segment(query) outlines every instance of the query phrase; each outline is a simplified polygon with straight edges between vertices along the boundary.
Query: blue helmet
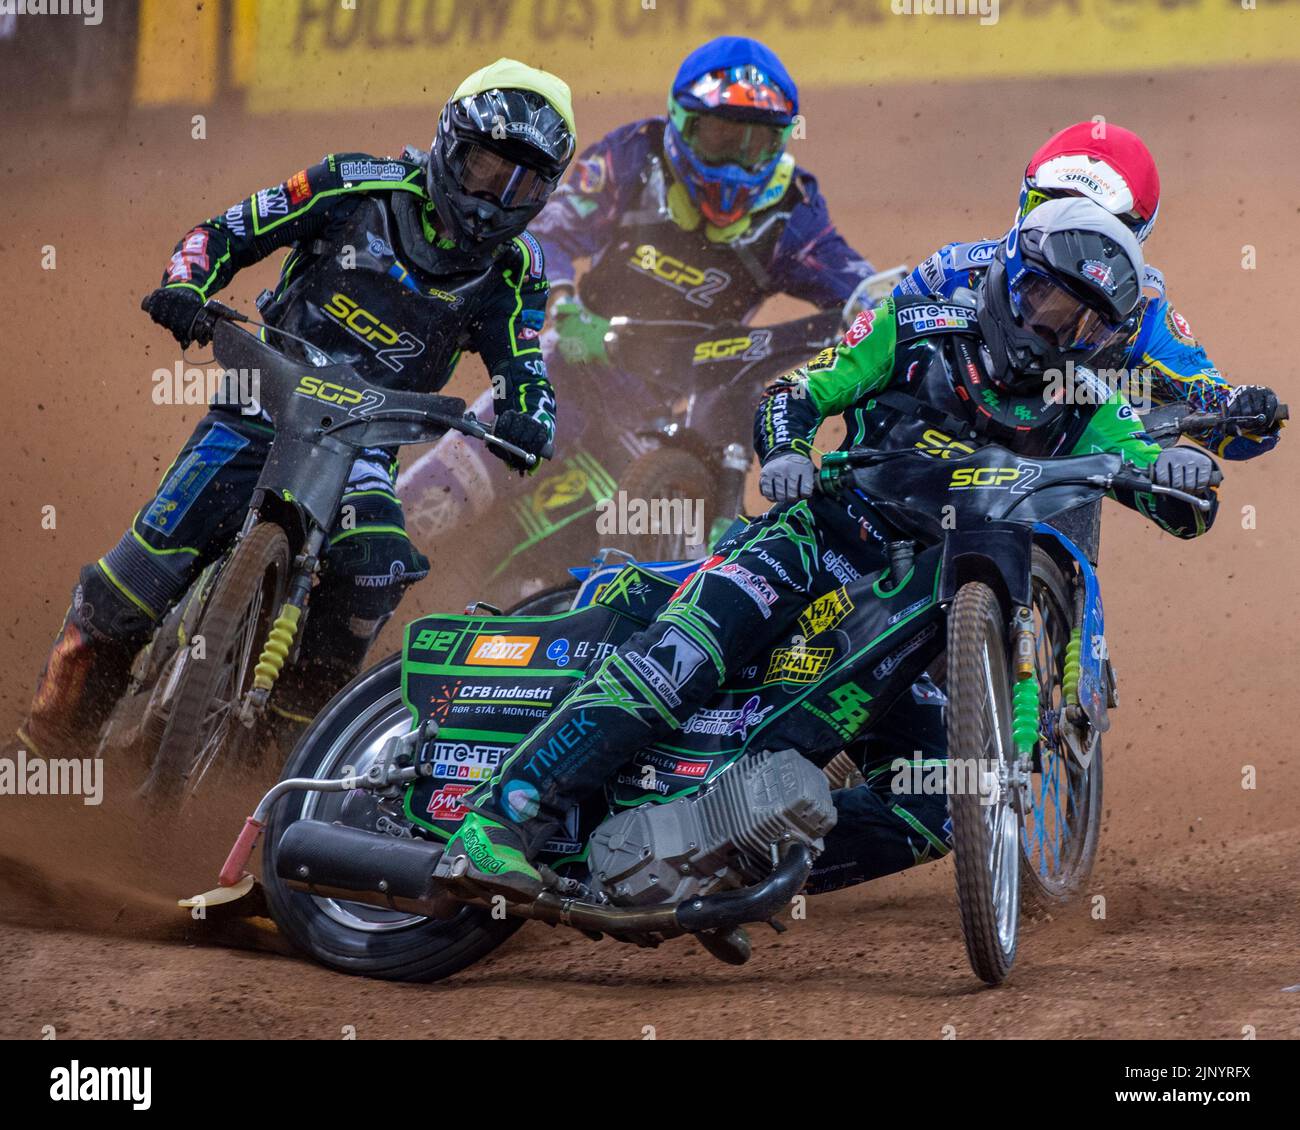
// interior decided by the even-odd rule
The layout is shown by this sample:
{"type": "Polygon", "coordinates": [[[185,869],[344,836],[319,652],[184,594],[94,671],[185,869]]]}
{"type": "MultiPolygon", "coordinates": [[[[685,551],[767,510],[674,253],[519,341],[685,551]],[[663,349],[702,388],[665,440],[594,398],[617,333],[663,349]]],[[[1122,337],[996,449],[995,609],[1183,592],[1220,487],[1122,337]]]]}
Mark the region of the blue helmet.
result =
{"type": "Polygon", "coordinates": [[[734,224],[748,213],[772,177],[789,138],[798,109],[798,90],[777,56],[761,42],[745,37],[719,37],[700,46],[684,60],[674,81],[668,101],[669,119],[665,134],[665,151],[675,176],[705,219],[719,228],[734,224]]]}

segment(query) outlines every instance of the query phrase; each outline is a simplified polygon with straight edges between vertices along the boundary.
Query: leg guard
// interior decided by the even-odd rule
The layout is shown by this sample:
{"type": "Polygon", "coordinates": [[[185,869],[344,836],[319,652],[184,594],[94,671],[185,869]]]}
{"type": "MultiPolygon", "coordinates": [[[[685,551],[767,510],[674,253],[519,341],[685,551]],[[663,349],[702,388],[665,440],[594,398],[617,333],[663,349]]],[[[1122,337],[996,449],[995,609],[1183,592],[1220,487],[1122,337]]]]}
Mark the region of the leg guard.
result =
{"type": "Polygon", "coordinates": [[[153,629],[153,620],[109,579],[99,563],[83,568],[70,608],[40,676],[27,720],[18,732],[21,740],[40,753],[72,743],[90,744],[126,687],[134,657],[153,629]]]}
{"type": "Polygon", "coordinates": [[[528,852],[552,835],[567,808],[599,787],[638,750],[676,731],[714,694],[724,678],[782,635],[810,598],[838,582],[821,574],[815,536],[806,506],[799,504],[738,532],[734,539],[719,543],[718,553],[691,577],[655,621],[606,658],[544,723],[520,744],[495,778],[470,798],[472,803],[509,818],[521,827],[528,852]]]}
{"type": "Polygon", "coordinates": [[[342,500],[350,521],[332,534],[320,584],[312,594],[297,663],[286,668],[279,677],[271,704],[273,712],[290,724],[301,725],[310,720],[360,669],[371,644],[397,608],[407,587],[428,575],[429,562],[413,545],[404,531],[402,511],[395,497],[381,486],[370,484],[368,489],[352,491],[342,500]]]}

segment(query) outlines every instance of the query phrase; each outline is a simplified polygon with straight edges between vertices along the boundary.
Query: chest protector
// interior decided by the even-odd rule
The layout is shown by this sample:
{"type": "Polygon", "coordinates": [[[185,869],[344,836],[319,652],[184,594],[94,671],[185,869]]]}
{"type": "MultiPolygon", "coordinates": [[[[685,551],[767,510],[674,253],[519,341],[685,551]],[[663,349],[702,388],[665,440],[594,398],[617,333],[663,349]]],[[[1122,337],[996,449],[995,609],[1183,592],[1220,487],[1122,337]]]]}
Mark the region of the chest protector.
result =
{"type": "Polygon", "coordinates": [[[386,196],[362,197],[335,236],[295,250],[282,271],[279,290],[264,312],[266,320],[312,342],[337,360],[351,363],[368,381],[393,390],[432,392],[444,387],[460,353],[470,342],[468,329],[484,300],[500,283],[494,263],[458,273],[434,276],[414,265],[413,256],[404,254],[394,215],[386,196]]]}
{"type": "Polygon", "coordinates": [[[579,283],[580,298],[588,308],[606,317],[626,315],[648,320],[667,319],[719,323],[743,321],[774,289],[766,270],[799,193],[789,190],[779,203],[754,215],[747,229],[725,242],[709,238],[708,227],[698,222],[691,231],[677,223],[669,201],[670,185],[661,157],[651,154],[640,176],[642,190],[637,204],[620,218],[612,240],[594,261],[579,283]]]}
{"type": "Polygon", "coordinates": [[[1041,393],[1025,397],[1013,397],[989,381],[974,308],[922,298],[895,299],[898,322],[894,369],[889,387],[846,411],[847,430],[843,448],[858,446],[886,450],[914,448],[940,458],[959,458],[989,443],[1001,444],[1030,457],[1046,457],[1065,451],[1085,425],[1078,414],[1068,412],[1063,398],[1048,403],[1041,393]]]}

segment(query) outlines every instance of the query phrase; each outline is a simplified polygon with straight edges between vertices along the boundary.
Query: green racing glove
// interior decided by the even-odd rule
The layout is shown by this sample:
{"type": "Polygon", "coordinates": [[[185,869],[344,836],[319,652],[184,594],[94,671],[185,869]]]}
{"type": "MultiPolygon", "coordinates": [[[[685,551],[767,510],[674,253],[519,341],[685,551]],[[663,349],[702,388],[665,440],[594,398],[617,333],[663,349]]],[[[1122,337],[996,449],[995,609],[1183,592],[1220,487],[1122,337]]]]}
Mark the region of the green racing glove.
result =
{"type": "Polygon", "coordinates": [[[562,300],[555,303],[552,310],[557,338],[557,347],[565,360],[571,363],[588,363],[607,364],[609,359],[604,340],[610,325],[610,320],[593,313],[576,300],[562,300]]]}

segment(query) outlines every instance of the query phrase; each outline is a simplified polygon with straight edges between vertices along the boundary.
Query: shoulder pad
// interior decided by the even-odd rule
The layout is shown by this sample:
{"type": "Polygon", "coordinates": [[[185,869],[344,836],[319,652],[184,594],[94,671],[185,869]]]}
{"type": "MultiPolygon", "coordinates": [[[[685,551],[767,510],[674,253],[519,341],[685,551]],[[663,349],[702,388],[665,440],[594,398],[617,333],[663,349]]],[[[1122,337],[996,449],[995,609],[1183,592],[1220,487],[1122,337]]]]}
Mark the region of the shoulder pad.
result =
{"type": "Polygon", "coordinates": [[[971,242],[950,244],[945,250],[948,254],[951,268],[957,270],[984,269],[992,262],[998,246],[1002,240],[982,240],[971,242]]]}

